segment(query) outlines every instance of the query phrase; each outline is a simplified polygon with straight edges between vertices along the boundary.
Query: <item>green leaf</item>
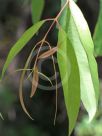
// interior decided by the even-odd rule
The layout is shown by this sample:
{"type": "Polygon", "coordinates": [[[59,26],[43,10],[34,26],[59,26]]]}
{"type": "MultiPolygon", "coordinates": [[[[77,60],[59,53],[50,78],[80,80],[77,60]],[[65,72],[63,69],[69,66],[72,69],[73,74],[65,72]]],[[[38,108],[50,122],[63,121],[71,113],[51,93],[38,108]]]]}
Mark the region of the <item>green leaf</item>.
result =
{"type": "Polygon", "coordinates": [[[96,26],[93,38],[95,46],[95,55],[98,56],[102,56],[102,0],[100,0],[100,11],[97,24],[96,25],[96,26]]]}
{"type": "Polygon", "coordinates": [[[32,0],[32,19],[33,23],[35,23],[39,21],[41,17],[43,10],[45,2],[45,0],[32,0]]]}
{"type": "Polygon", "coordinates": [[[44,23],[46,21],[41,21],[37,23],[31,27],[26,31],[25,32],[21,37],[11,49],[8,55],[7,59],[5,63],[2,71],[2,76],[1,77],[2,79],[4,75],[6,70],[7,69],[9,65],[17,54],[18,54],[27,43],[36,33],[44,23]]]}
{"type": "MultiPolygon", "coordinates": [[[[96,112],[97,108],[98,99],[99,95],[99,82],[97,69],[97,65],[95,59],[93,55],[94,51],[94,47],[90,32],[86,21],[80,10],[74,2],[75,1],[70,0],[69,4],[69,8],[66,8],[62,15],[61,22],[61,24],[68,35],[69,38],[75,51],[79,67],[80,75],[80,79],[81,97],[82,101],[85,107],[89,114],[89,119],[92,120],[96,112]]],[[[62,0],[62,2],[63,4],[63,0],[62,0]]]]}
{"type": "Polygon", "coordinates": [[[58,46],[58,63],[60,71],[62,84],[63,88],[64,95],[66,108],[67,108],[67,112],[69,119],[69,134],[70,134],[75,126],[75,125],[77,118],[79,110],[80,104],[80,81],[78,65],[74,50],[72,45],[68,38],[68,37],[65,32],[61,29],[60,31],[59,29],[58,46]]]}
{"type": "Polygon", "coordinates": [[[94,46],[91,35],[88,25],[81,11],[75,3],[71,0],[70,4],[69,5],[70,9],[73,19],[74,22],[79,36],[80,41],[86,53],[89,64],[90,72],[91,76],[94,89],[93,92],[95,92],[96,100],[96,104],[98,104],[99,92],[99,82],[98,75],[97,64],[93,54],[94,54],[94,46]]]}

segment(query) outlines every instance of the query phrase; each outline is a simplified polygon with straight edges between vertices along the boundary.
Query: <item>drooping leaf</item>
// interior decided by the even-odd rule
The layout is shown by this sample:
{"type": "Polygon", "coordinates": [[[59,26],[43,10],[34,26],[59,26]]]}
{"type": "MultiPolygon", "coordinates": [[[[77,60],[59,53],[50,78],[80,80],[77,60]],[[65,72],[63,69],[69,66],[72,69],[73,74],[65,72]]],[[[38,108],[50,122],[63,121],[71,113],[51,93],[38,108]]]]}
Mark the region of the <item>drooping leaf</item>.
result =
{"type": "Polygon", "coordinates": [[[32,4],[31,2],[32,8],[32,19],[33,23],[35,23],[39,21],[41,17],[43,10],[45,2],[45,0],[32,0],[32,4]]]}
{"type": "Polygon", "coordinates": [[[34,95],[37,89],[39,78],[38,72],[38,68],[36,66],[33,73],[32,86],[32,88],[30,97],[32,98],[34,95]]]}
{"type": "Polygon", "coordinates": [[[75,125],[77,118],[79,110],[80,104],[80,81],[78,65],[74,50],[72,45],[69,39],[68,40],[68,35],[66,35],[66,33],[61,29],[60,31],[59,29],[58,46],[58,63],[60,71],[61,78],[63,89],[65,101],[66,109],[67,107],[67,112],[69,119],[69,134],[70,134],[75,126],[75,125]]]}
{"type": "Polygon", "coordinates": [[[41,21],[37,23],[31,27],[26,31],[25,32],[17,42],[11,49],[9,53],[6,61],[3,68],[2,73],[2,77],[1,77],[2,79],[4,75],[7,68],[14,58],[22,49],[27,43],[36,33],[39,29],[44,23],[46,21],[41,21]]]}
{"type": "MultiPolygon", "coordinates": [[[[98,101],[99,95],[99,82],[98,75],[97,64],[94,57],[94,46],[91,35],[88,25],[81,11],[75,3],[71,0],[69,4],[70,9],[73,19],[74,22],[76,26],[80,41],[86,53],[89,64],[90,72],[91,76],[94,89],[93,92],[95,92],[96,102],[96,110],[97,108],[98,101]]],[[[93,117],[90,117],[90,121],[92,118],[93,117]]]]}
{"type": "MultiPolygon", "coordinates": [[[[76,54],[77,59],[79,67],[80,75],[80,79],[81,97],[82,101],[85,107],[89,114],[89,119],[91,120],[94,116],[96,112],[98,100],[99,92],[99,82],[98,78],[97,65],[95,59],[93,55],[94,51],[94,47],[90,32],[87,24],[80,10],[74,2],[75,1],[70,0],[69,5],[69,9],[67,6],[66,8],[62,15],[61,20],[60,22],[64,29],[68,35],[69,38],[72,43],[72,45],[76,54]]],[[[62,4],[63,2],[63,0],[62,0],[62,4]]]]}
{"type": "Polygon", "coordinates": [[[39,56],[39,59],[43,59],[48,57],[52,55],[57,51],[57,47],[53,47],[55,48],[52,48],[49,50],[45,52],[39,56]]]}
{"type": "Polygon", "coordinates": [[[95,46],[95,55],[98,56],[102,56],[102,0],[100,0],[100,11],[98,19],[95,30],[93,38],[95,46]]]}

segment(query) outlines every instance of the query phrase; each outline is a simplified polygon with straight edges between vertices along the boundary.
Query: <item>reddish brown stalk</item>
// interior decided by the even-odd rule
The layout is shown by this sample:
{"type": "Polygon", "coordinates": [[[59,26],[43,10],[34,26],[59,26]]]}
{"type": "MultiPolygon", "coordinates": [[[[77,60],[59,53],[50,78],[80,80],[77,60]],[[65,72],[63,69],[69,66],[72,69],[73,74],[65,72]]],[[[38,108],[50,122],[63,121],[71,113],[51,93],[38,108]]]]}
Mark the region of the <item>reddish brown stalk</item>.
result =
{"type": "MultiPolygon", "coordinates": [[[[46,33],[43,39],[42,40],[41,44],[38,51],[35,61],[34,68],[34,70],[37,64],[38,59],[41,49],[43,45],[46,40],[47,36],[51,30],[54,25],[56,24],[54,23],[58,23],[58,19],[63,11],[67,5],[68,4],[68,0],[67,1],[64,6],[63,6],[61,10],[55,18],[54,18],[52,23],[50,27],[46,33]]],[[[56,85],[56,105],[57,106],[57,77],[57,76],[55,71],[56,85]]],[[[57,108],[58,107],[56,107],[56,111],[55,115],[54,126],[55,124],[57,112],[57,108]]],[[[54,69],[56,72],[55,63],[54,65],[54,69]]]]}
{"type": "Polygon", "coordinates": [[[43,39],[42,38],[42,42],[39,48],[35,62],[34,67],[35,68],[38,58],[41,48],[43,45],[45,41],[48,34],[54,25],[54,24],[58,22],[58,19],[63,11],[67,5],[68,4],[68,0],[67,1],[64,6],[63,6],[61,10],[58,14],[53,20],[52,18],[53,21],[50,27],[46,33],[43,39]]]}

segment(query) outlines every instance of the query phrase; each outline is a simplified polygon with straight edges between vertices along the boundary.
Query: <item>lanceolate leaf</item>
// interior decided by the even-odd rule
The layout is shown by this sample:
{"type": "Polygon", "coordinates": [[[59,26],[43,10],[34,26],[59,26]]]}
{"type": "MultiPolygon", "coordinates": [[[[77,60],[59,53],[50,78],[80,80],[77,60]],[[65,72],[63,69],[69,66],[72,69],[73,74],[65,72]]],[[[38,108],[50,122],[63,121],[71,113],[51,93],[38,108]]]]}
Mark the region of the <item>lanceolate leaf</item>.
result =
{"type": "Polygon", "coordinates": [[[96,25],[96,26],[93,38],[95,46],[95,55],[98,56],[102,56],[102,0],[100,0],[100,11],[98,21],[96,25]]]}
{"type": "Polygon", "coordinates": [[[75,125],[77,118],[79,110],[80,104],[80,81],[78,65],[74,50],[72,45],[67,36],[65,32],[61,29],[60,31],[59,29],[58,46],[58,63],[60,71],[61,79],[62,82],[64,95],[66,107],[67,108],[67,112],[69,119],[69,134],[70,134],[75,126],[75,125]]]}
{"type": "MultiPolygon", "coordinates": [[[[67,32],[69,38],[75,51],[79,67],[80,75],[80,79],[81,97],[82,101],[85,107],[89,114],[90,120],[93,118],[96,112],[97,105],[98,101],[99,92],[99,85],[97,69],[97,65],[95,59],[93,55],[94,49],[94,47],[90,32],[87,24],[80,10],[74,2],[75,1],[70,0],[69,4],[69,8],[67,7],[62,15],[61,24],[66,32],[67,32]]],[[[62,1],[63,3],[63,0],[62,1]]]]}
{"type": "Polygon", "coordinates": [[[95,91],[96,101],[98,104],[99,90],[99,86],[98,73],[97,66],[93,53],[94,55],[94,46],[90,32],[88,25],[82,13],[78,7],[73,1],[74,0],[71,0],[69,4],[70,9],[73,19],[74,22],[76,26],[78,34],[79,34],[79,38],[82,45],[86,52],[87,57],[89,64],[91,76],[94,88],[93,92],[94,91],[95,91]]]}
{"type": "Polygon", "coordinates": [[[39,29],[44,23],[46,21],[41,21],[37,23],[28,29],[21,37],[17,42],[11,49],[8,55],[7,59],[3,68],[2,75],[2,79],[4,75],[7,68],[14,58],[22,49],[27,43],[36,33],[39,29]]]}
{"type": "Polygon", "coordinates": [[[32,0],[32,4],[31,2],[32,6],[32,19],[33,23],[35,23],[39,21],[41,17],[43,11],[45,0],[32,0]]]}

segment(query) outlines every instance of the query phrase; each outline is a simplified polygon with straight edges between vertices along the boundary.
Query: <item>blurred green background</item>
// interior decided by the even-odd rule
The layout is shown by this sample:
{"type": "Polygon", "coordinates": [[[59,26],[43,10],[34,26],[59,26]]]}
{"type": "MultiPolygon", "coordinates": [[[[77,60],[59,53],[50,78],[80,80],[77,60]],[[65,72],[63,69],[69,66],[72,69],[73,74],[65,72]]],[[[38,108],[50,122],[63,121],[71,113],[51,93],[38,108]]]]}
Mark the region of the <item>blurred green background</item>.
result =
{"type": "MultiPolygon", "coordinates": [[[[15,69],[23,67],[26,59],[33,45],[36,40],[32,39],[20,54],[15,58],[13,62],[8,69],[4,82],[0,83],[0,111],[3,115],[4,121],[0,118],[0,136],[67,136],[68,120],[66,115],[66,111],[63,96],[62,88],[59,89],[58,96],[58,111],[56,123],[54,127],[55,102],[55,91],[46,92],[46,91],[38,89],[34,97],[30,100],[28,95],[30,88],[30,84],[27,82],[25,82],[24,87],[25,101],[28,109],[34,118],[34,121],[32,121],[26,116],[21,107],[18,94],[20,73],[11,74],[15,69]]],[[[31,8],[31,0],[0,0],[0,73],[3,66],[6,58],[9,51],[12,46],[22,34],[26,29],[32,25],[31,8]]],[[[102,97],[100,97],[99,105],[96,117],[91,124],[88,124],[87,114],[84,110],[83,105],[81,105],[78,119],[75,130],[73,132],[72,136],[102,136],[102,97]]],[[[78,0],[78,4],[84,14],[86,19],[88,22],[90,29],[93,34],[99,11],[99,0],[78,0]]],[[[42,15],[42,19],[48,18],[55,17],[60,9],[60,0],[45,0],[45,5],[44,10],[42,15]]],[[[100,91],[102,91],[102,83],[101,79],[102,77],[102,59],[100,56],[97,60],[99,69],[100,85],[100,91]]],[[[54,45],[56,45],[57,35],[57,31],[53,30],[48,38],[49,41],[54,45]]],[[[43,71],[48,71],[48,73],[54,73],[49,64],[47,67],[43,67],[43,71]]],[[[42,28],[41,34],[45,33],[45,28],[42,28]]],[[[48,63],[50,62],[46,62],[46,64],[48,63]]],[[[36,39],[39,40],[40,38],[36,39]]]]}

